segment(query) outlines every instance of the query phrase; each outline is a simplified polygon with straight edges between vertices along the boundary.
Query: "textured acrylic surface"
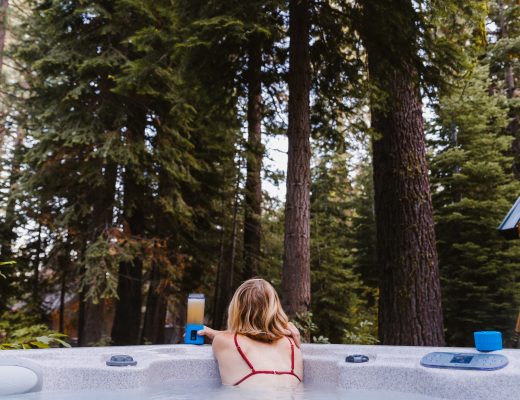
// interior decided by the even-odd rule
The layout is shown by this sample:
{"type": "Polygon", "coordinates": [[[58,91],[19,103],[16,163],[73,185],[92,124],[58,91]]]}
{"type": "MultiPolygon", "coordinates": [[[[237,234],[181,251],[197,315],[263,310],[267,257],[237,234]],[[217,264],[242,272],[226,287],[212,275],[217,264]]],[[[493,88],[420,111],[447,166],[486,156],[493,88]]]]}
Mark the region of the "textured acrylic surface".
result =
{"type": "MultiPolygon", "coordinates": [[[[440,398],[463,400],[497,400],[517,398],[520,388],[520,350],[504,350],[496,353],[506,355],[510,361],[506,368],[496,371],[471,371],[424,368],[419,363],[425,354],[435,351],[448,351],[469,353],[477,352],[473,349],[452,348],[330,345],[304,345],[304,384],[313,387],[318,386],[351,390],[377,390],[412,393],[440,398]],[[345,363],[345,357],[351,354],[363,354],[369,356],[369,362],[359,364],[345,363]]],[[[137,346],[94,348],[54,349],[0,352],[0,359],[5,355],[27,359],[39,365],[43,373],[43,391],[96,390],[133,389],[170,384],[186,381],[205,381],[218,386],[219,380],[218,369],[210,346],[169,345],[155,346],[137,346]],[[107,367],[104,362],[115,354],[129,354],[138,362],[136,367],[107,367]]],[[[389,394],[384,400],[390,400],[389,394]]]]}

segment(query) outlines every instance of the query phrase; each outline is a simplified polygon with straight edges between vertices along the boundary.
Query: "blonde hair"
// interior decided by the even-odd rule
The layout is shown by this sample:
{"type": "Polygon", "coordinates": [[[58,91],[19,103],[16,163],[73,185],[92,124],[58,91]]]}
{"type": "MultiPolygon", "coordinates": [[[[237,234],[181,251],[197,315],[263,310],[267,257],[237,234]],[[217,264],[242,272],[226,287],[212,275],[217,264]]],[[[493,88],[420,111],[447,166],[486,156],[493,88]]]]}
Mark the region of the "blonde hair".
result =
{"type": "Polygon", "coordinates": [[[231,332],[241,334],[260,341],[269,342],[279,339],[285,335],[288,322],[288,318],[282,308],[278,294],[272,285],[263,279],[255,278],[243,282],[235,292],[228,308],[228,316],[227,329],[231,332]]]}

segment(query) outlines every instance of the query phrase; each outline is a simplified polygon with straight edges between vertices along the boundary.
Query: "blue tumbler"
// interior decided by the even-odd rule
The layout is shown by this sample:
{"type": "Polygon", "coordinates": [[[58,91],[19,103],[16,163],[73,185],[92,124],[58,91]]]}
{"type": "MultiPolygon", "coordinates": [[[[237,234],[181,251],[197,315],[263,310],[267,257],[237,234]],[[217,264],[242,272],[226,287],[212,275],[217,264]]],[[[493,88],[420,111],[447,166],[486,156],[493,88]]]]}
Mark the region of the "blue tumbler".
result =
{"type": "Polygon", "coordinates": [[[502,336],[501,332],[495,331],[480,331],[478,332],[474,332],[474,336],[475,346],[478,351],[484,352],[488,352],[502,349],[502,336]]]}
{"type": "Polygon", "coordinates": [[[184,344],[191,344],[200,345],[204,344],[204,336],[197,335],[198,331],[203,329],[204,327],[203,323],[204,315],[205,298],[204,294],[193,293],[188,295],[187,316],[187,321],[185,333],[185,337],[184,344]]]}

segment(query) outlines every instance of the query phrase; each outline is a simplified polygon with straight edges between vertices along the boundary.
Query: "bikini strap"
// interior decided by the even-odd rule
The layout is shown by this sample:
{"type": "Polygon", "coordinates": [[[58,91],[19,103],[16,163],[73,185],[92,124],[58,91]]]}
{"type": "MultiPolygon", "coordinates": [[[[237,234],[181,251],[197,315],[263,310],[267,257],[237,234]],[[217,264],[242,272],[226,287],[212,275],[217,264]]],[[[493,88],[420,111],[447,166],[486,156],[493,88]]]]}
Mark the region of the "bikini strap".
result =
{"type": "Polygon", "coordinates": [[[253,373],[255,370],[253,366],[242,350],[238,343],[237,337],[237,333],[235,333],[234,338],[234,342],[237,349],[239,353],[243,359],[245,361],[252,371],[253,373]]]}
{"type": "Polygon", "coordinates": [[[291,339],[287,336],[286,336],[290,343],[291,349],[291,372],[295,371],[294,370],[294,360],[295,356],[294,351],[294,345],[291,339]]]}

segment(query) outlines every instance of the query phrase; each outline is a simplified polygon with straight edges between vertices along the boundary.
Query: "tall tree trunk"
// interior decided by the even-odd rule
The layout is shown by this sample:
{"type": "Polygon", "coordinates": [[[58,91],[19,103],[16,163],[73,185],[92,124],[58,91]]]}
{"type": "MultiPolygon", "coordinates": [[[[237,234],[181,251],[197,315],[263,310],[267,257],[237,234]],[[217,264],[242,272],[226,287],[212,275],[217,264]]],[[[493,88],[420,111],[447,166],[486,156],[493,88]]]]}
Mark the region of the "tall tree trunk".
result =
{"type": "Polygon", "coordinates": [[[165,332],[164,328],[167,309],[167,298],[164,292],[164,285],[162,285],[164,277],[161,270],[161,266],[156,262],[154,262],[150,273],[150,281],[148,293],[146,309],[143,326],[143,333],[141,341],[142,344],[146,343],[161,344],[165,342],[165,332]]]}
{"type": "Polygon", "coordinates": [[[32,302],[35,310],[39,309],[40,305],[40,301],[39,292],[40,278],[39,269],[42,250],[42,224],[38,222],[38,234],[36,244],[36,252],[34,261],[33,272],[32,298],[32,302]]]}
{"type": "Polygon", "coordinates": [[[444,339],[438,263],[423,125],[422,109],[418,73],[414,66],[415,57],[412,43],[416,42],[415,13],[411,2],[407,0],[398,5],[391,1],[377,2],[365,1],[365,43],[368,53],[369,75],[372,82],[384,96],[385,102],[379,97],[371,106],[372,127],[374,131],[373,155],[378,262],[382,271],[379,307],[379,338],[383,345],[421,345],[444,346],[444,339]],[[400,21],[400,29],[393,29],[395,21],[400,21]]]}
{"type": "Polygon", "coordinates": [[[262,105],[261,80],[262,54],[262,43],[260,38],[253,36],[249,42],[249,55],[247,76],[248,92],[248,107],[247,111],[248,123],[248,138],[246,155],[247,165],[247,173],[245,189],[244,245],[244,258],[243,279],[248,279],[258,274],[261,257],[261,204],[262,200],[261,173],[263,150],[261,139],[262,105]]]}
{"type": "Polygon", "coordinates": [[[187,311],[187,303],[185,300],[186,296],[182,296],[183,300],[178,302],[176,309],[175,317],[173,322],[173,326],[174,324],[172,335],[170,339],[170,344],[178,344],[183,342],[183,336],[185,328],[186,323],[187,311]]]}
{"type": "MultiPolygon", "coordinates": [[[[228,305],[235,287],[235,276],[236,256],[238,236],[238,222],[239,200],[240,172],[238,169],[235,184],[233,206],[233,213],[231,229],[231,235],[228,245],[224,239],[221,243],[221,261],[219,265],[218,278],[216,284],[219,289],[216,293],[214,310],[213,315],[213,323],[215,329],[225,328],[225,317],[228,305]]],[[[224,228],[223,230],[223,239],[227,236],[224,228]]]]}
{"type": "MultiPolygon", "coordinates": [[[[4,51],[7,33],[7,26],[8,22],[7,17],[7,13],[9,5],[9,0],[0,0],[0,76],[3,70],[3,61],[4,51]]],[[[0,151],[2,150],[4,142],[6,129],[3,123],[0,126],[0,151]]],[[[2,110],[2,114],[4,114],[4,110],[2,110]]]]}
{"type": "Polygon", "coordinates": [[[82,341],[79,345],[82,346],[91,346],[97,343],[101,340],[106,329],[104,325],[105,321],[105,313],[104,304],[102,301],[95,303],[89,299],[83,303],[84,311],[84,317],[82,341]]]}
{"type": "MultiPolygon", "coordinates": [[[[14,255],[12,248],[13,244],[16,239],[16,235],[15,231],[17,220],[16,205],[18,180],[20,175],[20,169],[23,157],[23,143],[24,133],[22,129],[18,129],[14,145],[14,149],[11,163],[11,167],[9,179],[9,192],[5,212],[5,222],[0,228],[0,261],[11,261],[14,255]]],[[[0,278],[0,314],[5,311],[9,295],[8,290],[11,279],[9,279],[13,266],[8,264],[4,269],[3,273],[9,277],[6,279],[0,278]]]]}
{"type": "MultiPolygon", "coordinates": [[[[98,187],[92,187],[89,203],[93,205],[92,216],[86,224],[86,239],[84,243],[83,256],[85,253],[86,247],[98,240],[99,236],[105,234],[105,231],[113,226],[114,210],[116,191],[116,184],[118,172],[118,166],[114,160],[106,157],[100,165],[100,171],[99,172],[102,176],[102,184],[98,187]]],[[[110,331],[111,327],[109,322],[113,309],[107,306],[109,302],[99,300],[95,302],[90,298],[85,298],[86,289],[80,293],[80,314],[78,332],[79,346],[88,346],[100,342],[110,331]]],[[[107,78],[103,78],[100,82],[101,95],[109,98],[114,96],[112,90],[113,82],[107,78]]],[[[119,122],[113,122],[109,116],[106,124],[116,130],[118,127],[119,122]]]]}
{"type": "Polygon", "coordinates": [[[9,5],[9,0],[0,0],[0,73],[2,72],[3,66],[3,54],[4,52],[7,33],[7,26],[8,22],[7,17],[7,13],[9,5]]]}
{"type": "Polygon", "coordinates": [[[78,319],[78,336],[77,345],[80,347],[86,345],[84,340],[85,326],[85,301],[86,288],[80,291],[78,296],[79,300],[78,319]]]}
{"type": "MultiPolygon", "coordinates": [[[[94,243],[107,227],[112,226],[114,200],[116,188],[117,170],[117,165],[112,162],[107,162],[103,167],[103,184],[99,190],[95,190],[95,198],[92,200],[94,204],[92,215],[88,225],[88,233],[89,243],[94,243]]],[[[92,299],[85,299],[84,292],[80,296],[80,317],[78,323],[78,342],[79,346],[87,346],[99,342],[107,330],[106,323],[104,304],[103,302],[98,302],[94,303],[92,299]]]]}
{"type": "MultiPolygon", "coordinates": [[[[160,260],[167,260],[171,263],[177,263],[176,244],[176,235],[171,233],[175,231],[176,223],[164,209],[162,199],[170,199],[172,195],[171,190],[176,184],[160,162],[160,168],[158,173],[159,179],[158,191],[156,198],[157,202],[154,208],[154,227],[156,239],[153,254],[152,266],[149,276],[149,285],[146,306],[143,323],[141,343],[165,343],[165,323],[168,306],[168,293],[171,281],[166,264],[160,260]]],[[[161,151],[175,145],[170,139],[168,133],[159,128],[157,134],[155,145],[157,157],[161,159],[161,151]]]]}
{"type": "Polygon", "coordinates": [[[70,265],[70,261],[68,252],[65,247],[60,249],[57,258],[58,269],[61,273],[60,292],[59,320],[59,333],[65,333],[64,329],[65,325],[65,313],[66,303],[65,305],[66,295],[68,270],[70,265]]]}
{"type": "MultiPolygon", "coordinates": [[[[112,340],[115,345],[137,345],[140,341],[141,309],[142,301],[142,272],[143,264],[141,255],[137,255],[133,260],[121,262],[119,267],[118,286],[117,292],[118,296],[115,315],[112,330],[112,340]]],[[[144,232],[144,216],[141,210],[136,209],[128,220],[128,226],[132,228],[126,233],[134,238],[139,238],[144,232]]],[[[127,192],[126,188],[134,185],[127,180],[127,185],[125,185],[125,194],[137,194],[132,190],[127,192]]]]}
{"type": "Polygon", "coordinates": [[[288,157],[287,186],[285,213],[284,255],[282,281],[284,308],[290,316],[310,310],[310,158],[311,154],[310,143],[309,96],[311,78],[309,45],[310,13],[309,0],[291,0],[289,4],[290,22],[289,28],[290,42],[290,53],[288,82],[289,86],[288,157]]]}
{"type": "MultiPolygon", "coordinates": [[[[118,297],[112,332],[112,340],[115,345],[135,345],[140,343],[140,337],[142,294],[142,274],[143,264],[142,255],[138,253],[133,260],[121,262],[119,267],[118,286],[117,292],[118,297]]],[[[123,224],[125,225],[125,234],[135,240],[141,240],[145,232],[146,187],[142,184],[145,174],[144,165],[127,165],[123,176],[124,196],[123,224]]],[[[129,121],[128,134],[127,138],[129,147],[138,152],[145,148],[145,116],[138,110],[130,110],[131,117],[129,121]]]]}
{"type": "Polygon", "coordinates": [[[212,324],[213,328],[218,330],[222,329],[223,313],[221,309],[221,305],[219,304],[221,296],[223,292],[227,291],[227,288],[223,287],[221,289],[222,281],[222,274],[224,273],[225,243],[225,230],[226,229],[222,228],[220,234],[219,259],[217,266],[217,271],[215,283],[212,316],[212,324]]]}

